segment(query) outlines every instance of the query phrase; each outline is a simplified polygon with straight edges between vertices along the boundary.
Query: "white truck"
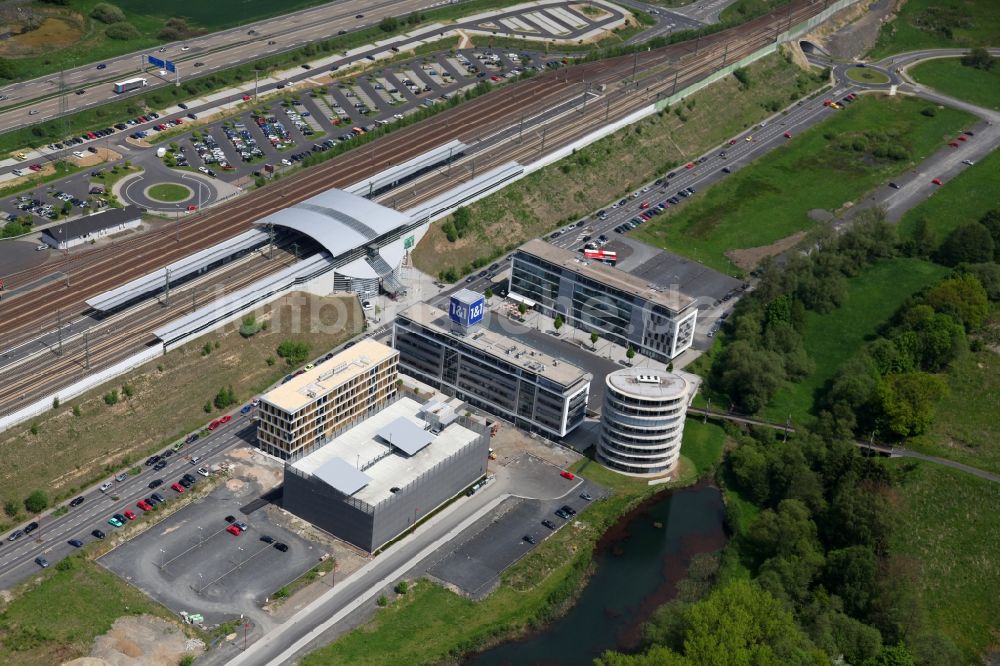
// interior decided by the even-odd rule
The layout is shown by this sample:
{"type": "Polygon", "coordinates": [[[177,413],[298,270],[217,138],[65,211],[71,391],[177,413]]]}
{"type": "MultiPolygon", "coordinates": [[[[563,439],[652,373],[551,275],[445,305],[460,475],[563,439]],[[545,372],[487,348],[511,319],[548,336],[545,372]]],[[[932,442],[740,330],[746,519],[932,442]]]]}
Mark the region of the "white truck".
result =
{"type": "Polygon", "coordinates": [[[139,77],[130,79],[120,82],[114,83],[114,92],[119,94],[143,87],[148,86],[147,79],[139,77]]]}

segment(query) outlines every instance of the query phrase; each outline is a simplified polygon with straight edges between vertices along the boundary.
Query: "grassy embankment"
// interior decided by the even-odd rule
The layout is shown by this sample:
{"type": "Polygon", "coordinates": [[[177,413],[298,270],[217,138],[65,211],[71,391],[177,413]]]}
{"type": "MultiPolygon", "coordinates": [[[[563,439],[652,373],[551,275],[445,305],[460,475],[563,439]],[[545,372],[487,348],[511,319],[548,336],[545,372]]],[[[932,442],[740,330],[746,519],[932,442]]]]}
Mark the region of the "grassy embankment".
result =
{"type": "Polygon", "coordinates": [[[470,0],[456,5],[447,5],[420,13],[420,22],[409,26],[402,20],[394,31],[388,32],[375,25],[314,43],[207,75],[188,79],[180,87],[166,86],[124,100],[116,101],[32,126],[0,134],[0,154],[21,149],[45,145],[72,135],[129,119],[147,110],[156,110],[226,88],[254,80],[255,71],[272,72],[385,39],[392,35],[411,31],[427,23],[455,21],[470,14],[520,3],[524,0],[470,0]]]}
{"type": "Polygon", "coordinates": [[[747,20],[754,17],[762,15],[774,9],[788,4],[790,0],[735,0],[737,1],[725,8],[720,15],[720,20],[727,23],[747,20]]]}
{"type": "MultiPolygon", "coordinates": [[[[462,655],[507,637],[522,634],[553,618],[572,598],[586,580],[593,546],[604,532],[627,510],[663,487],[650,488],[644,481],[619,475],[586,459],[573,470],[613,490],[613,497],[594,502],[572,527],[567,526],[548,537],[528,555],[504,572],[501,586],[483,601],[475,602],[424,580],[411,584],[409,594],[398,597],[371,622],[307,656],[302,663],[306,666],[335,663],[349,663],[355,665],[426,664],[454,660],[462,655]]],[[[725,435],[719,426],[689,421],[686,426],[682,451],[683,478],[677,484],[688,483],[713,468],[721,456],[725,435]]]]}
{"type": "Polygon", "coordinates": [[[668,213],[641,227],[637,234],[640,239],[689,257],[729,274],[737,271],[728,254],[734,250],[766,246],[817,225],[809,216],[811,209],[838,210],[848,202],[861,200],[869,189],[913,167],[972,120],[969,114],[949,108],[937,109],[925,101],[909,97],[864,97],[824,122],[789,140],[787,144],[769,153],[687,202],[674,214],[668,213]],[[930,108],[934,114],[931,118],[921,113],[930,108]]]}
{"type": "Polygon", "coordinates": [[[745,129],[791,101],[817,89],[822,82],[774,54],[748,67],[752,85],[746,91],[730,76],[697,93],[668,113],[658,114],[619,131],[469,206],[470,225],[466,234],[450,243],[441,228],[449,219],[434,224],[413,253],[417,267],[436,276],[450,270],[455,278],[483,265],[522,242],[589,213],[745,129]]]}
{"type": "MultiPolygon", "coordinates": [[[[894,527],[890,551],[904,560],[906,573],[912,576],[914,585],[928,612],[927,623],[939,630],[959,647],[967,664],[983,663],[983,655],[996,647],[996,637],[1000,629],[1000,616],[996,611],[996,601],[1000,596],[1000,524],[1000,485],[947,467],[895,458],[885,464],[902,471],[893,514],[894,527]]],[[[961,393],[967,398],[973,397],[980,387],[971,387],[961,393]]]]}
{"type": "Polygon", "coordinates": [[[794,425],[813,421],[815,400],[828,381],[833,378],[840,366],[858,352],[866,340],[870,339],[908,297],[947,274],[949,270],[929,262],[905,258],[895,258],[880,262],[848,281],[848,293],[843,306],[827,314],[807,312],[802,336],[806,353],[815,364],[815,370],[801,383],[787,385],[778,391],[771,403],[760,415],[783,423],[790,415],[794,425]]]}
{"type": "Polygon", "coordinates": [[[895,19],[883,25],[875,46],[869,54],[872,59],[879,59],[892,54],[929,48],[947,48],[985,46],[996,46],[996,38],[1000,31],[1000,12],[996,11],[995,0],[907,0],[900,9],[895,19]]]}
{"type": "Polygon", "coordinates": [[[83,557],[74,556],[43,572],[14,592],[14,600],[0,603],[0,643],[4,648],[3,663],[9,666],[35,666],[41,664],[57,664],[88,655],[95,637],[108,632],[115,620],[121,616],[150,614],[176,623],[176,615],[153,601],[137,589],[128,585],[104,568],[83,557]]]}
{"type": "Polygon", "coordinates": [[[986,71],[962,65],[959,58],[930,60],[916,65],[908,70],[914,80],[947,95],[987,108],[996,110],[1000,109],[1000,66],[995,66],[986,71]]]}
{"type": "MultiPolygon", "coordinates": [[[[268,321],[268,328],[246,340],[231,326],[171,352],[30,422],[0,433],[0,502],[12,501],[17,507],[35,489],[45,489],[54,502],[71,496],[115,470],[141,460],[216,417],[220,411],[204,412],[203,405],[214,398],[220,388],[232,386],[238,399],[243,402],[282,377],[287,371],[284,361],[275,354],[276,347],[286,339],[310,345],[310,357],[319,355],[360,331],[362,318],[355,299],[309,297],[304,305],[289,305],[297,295],[292,293],[257,315],[260,321],[268,321]],[[107,405],[103,397],[113,390],[118,390],[118,404],[107,405]],[[310,326],[311,316],[321,311],[323,326],[310,326]],[[268,365],[267,358],[275,358],[274,365],[268,365]],[[133,394],[127,397],[126,385],[133,394]],[[301,325],[294,324],[298,315],[301,325]]],[[[19,515],[10,519],[23,520],[19,515]]]]}

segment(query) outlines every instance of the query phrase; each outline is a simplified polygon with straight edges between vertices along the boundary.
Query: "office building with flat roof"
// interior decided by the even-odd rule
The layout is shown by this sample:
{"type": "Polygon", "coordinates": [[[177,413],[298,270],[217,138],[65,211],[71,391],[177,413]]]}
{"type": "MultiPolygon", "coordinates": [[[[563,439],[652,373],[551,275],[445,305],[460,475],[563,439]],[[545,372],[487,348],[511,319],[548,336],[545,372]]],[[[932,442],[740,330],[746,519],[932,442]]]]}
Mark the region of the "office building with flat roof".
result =
{"type": "Polygon", "coordinates": [[[390,399],[396,391],[398,353],[394,349],[370,339],[365,339],[309,370],[286,381],[261,397],[258,412],[257,445],[261,450],[284,460],[300,457],[325,441],[335,431],[369,414],[390,399]]]}
{"type": "Polygon", "coordinates": [[[639,476],[661,476],[671,472],[679,460],[686,410],[694,389],[695,385],[680,374],[641,368],[625,368],[608,374],[605,379],[606,388],[601,418],[601,426],[597,447],[597,460],[606,466],[622,473],[639,476]]]}
{"type": "Polygon", "coordinates": [[[454,296],[449,313],[426,303],[412,305],[398,315],[393,330],[393,345],[399,352],[400,371],[525,429],[540,432],[550,437],[563,437],[584,420],[592,375],[577,367],[527,347],[511,338],[500,335],[476,325],[483,312],[461,292],[454,296]]]}
{"type": "Polygon", "coordinates": [[[408,396],[398,394],[363,420],[340,431],[326,444],[298,460],[285,462],[282,507],[320,528],[369,552],[377,550],[485,475],[488,462],[490,436],[485,422],[461,415],[461,401],[433,400],[421,403],[408,396]]]}
{"type": "Polygon", "coordinates": [[[674,290],[650,284],[633,275],[536,239],[521,246],[513,255],[509,297],[554,318],[559,314],[570,325],[588,332],[596,332],[603,338],[625,347],[630,345],[645,356],[667,362],[692,345],[698,309],[695,300],[674,290]]]}

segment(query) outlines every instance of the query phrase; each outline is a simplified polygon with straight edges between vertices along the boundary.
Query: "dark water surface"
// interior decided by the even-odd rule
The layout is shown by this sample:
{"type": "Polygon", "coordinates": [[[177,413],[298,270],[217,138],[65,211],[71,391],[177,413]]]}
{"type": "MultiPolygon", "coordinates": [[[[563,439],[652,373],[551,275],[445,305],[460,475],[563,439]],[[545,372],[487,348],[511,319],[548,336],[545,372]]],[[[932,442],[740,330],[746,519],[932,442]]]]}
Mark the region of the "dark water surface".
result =
{"type": "Polygon", "coordinates": [[[661,495],[627,515],[603,537],[595,555],[596,570],[577,602],[566,615],[547,626],[542,632],[517,641],[509,642],[465,660],[467,666],[573,666],[590,664],[607,649],[630,651],[639,648],[640,626],[658,606],[675,597],[677,582],[684,578],[691,557],[700,553],[716,551],[725,545],[724,510],[720,491],[706,482],[696,486],[661,495]]]}

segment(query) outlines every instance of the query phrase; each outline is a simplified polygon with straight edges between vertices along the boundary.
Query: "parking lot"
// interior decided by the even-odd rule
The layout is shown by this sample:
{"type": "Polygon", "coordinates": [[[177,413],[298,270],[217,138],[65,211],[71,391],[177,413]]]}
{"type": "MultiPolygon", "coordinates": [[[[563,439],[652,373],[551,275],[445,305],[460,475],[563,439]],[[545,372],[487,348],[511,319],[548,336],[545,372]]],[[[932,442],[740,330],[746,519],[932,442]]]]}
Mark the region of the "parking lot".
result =
{"type": "MultiPolygon", "coordinates": [[[[213,171],[214,176],[231,182],[250,176],[266,175],[273,168],[289,167],[313,152],[325,151],[384,125],[396,122],[422,107],[444,102],[481,82],[496,85],[521,73],[529,67],[541,68],[547,60],[541,54],[482,49],[467,49],[449,53],[432,54],[382,67],[374,67],[362,75],[338,77],[337,70],[318,71],[302,85],[293,88],[280,84],[279,96],[257,104],[248,93],[235,102],[246,110],[173,137],[170,143],[178,143],[179,150],[165,157],[167,164],[213,171]]],[[[139,138],[152,139],[157,134],[155,129],[136,133],[139,138]]]]}
{"type": "Polygon", "coordinates": [[[506,499],[489,515],[477,521],[456,538],[450,551],[428,566],[427,573],[440,580],[455,585],[472,598],[483,598],[496,586],[503,571],[557,531],[566,528],[575,518],[558,517],[554,512],[565,505],[580,513],[584,512],[591,502],[607,495],[603,488],[579,477],[569,480],[561,477],[559,468],[532,455],[523,454],[504,464],[504,473],[510,474],[515,493],[521,496],[506,499]],[[580,496],[588,493],[592,500],[585,500],[580,496]],[[544,519],[551,527],[541,524],[544,519]]]}
{"type": "Polygon", "coordinates": [[[207,496],[185,507],[98,560],[103,565],[172,610],[203,614],[206,624],[214,624],[228,620],[239,614],[260,614],[259,609],[274,592],[310,569],[330,550],[328,546],[305,537],[292,518],[277,508],[255,500],[277,480],[280,469],[271,462],[273,470],[258,466],[241,466],[249,473],[239,474],[220,484],[207,496]],[[228,531],[227,515],[248,529],[236,536],[228,531]],[[288,550],[282,553],[275,543],[287,544],[288,550]],[[262,540],[266,536],[274,542],[262,540]]]}

